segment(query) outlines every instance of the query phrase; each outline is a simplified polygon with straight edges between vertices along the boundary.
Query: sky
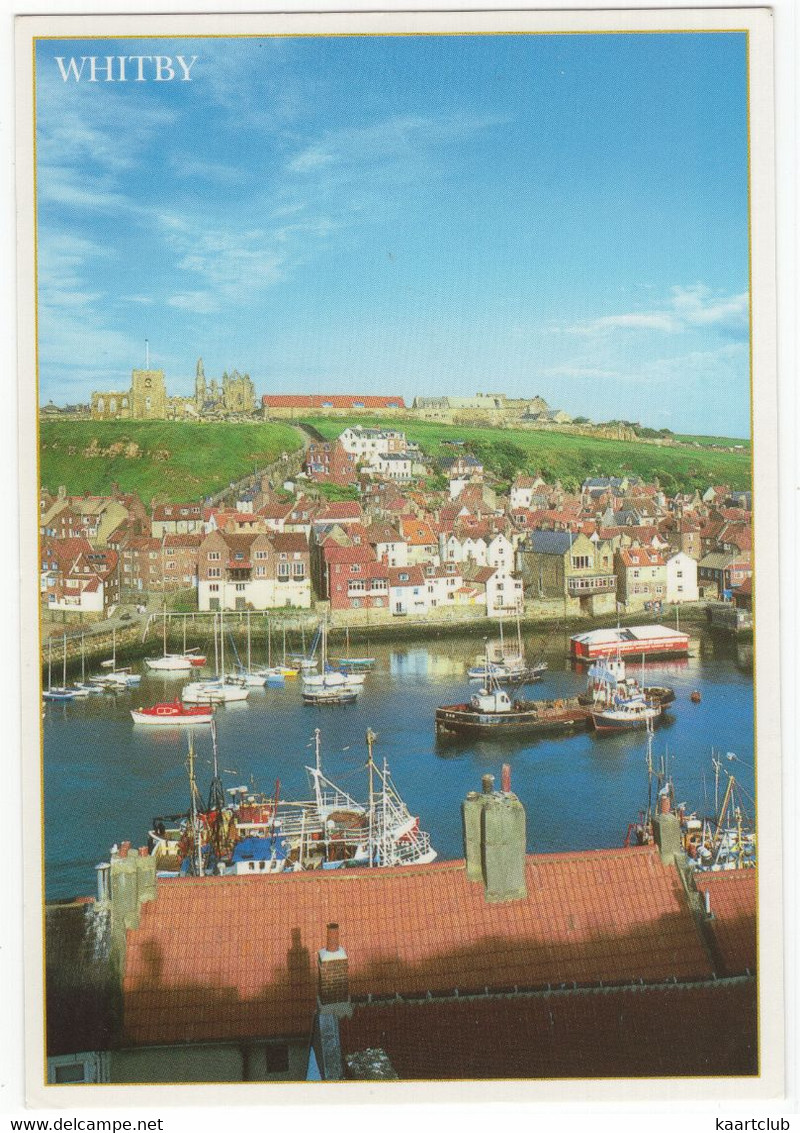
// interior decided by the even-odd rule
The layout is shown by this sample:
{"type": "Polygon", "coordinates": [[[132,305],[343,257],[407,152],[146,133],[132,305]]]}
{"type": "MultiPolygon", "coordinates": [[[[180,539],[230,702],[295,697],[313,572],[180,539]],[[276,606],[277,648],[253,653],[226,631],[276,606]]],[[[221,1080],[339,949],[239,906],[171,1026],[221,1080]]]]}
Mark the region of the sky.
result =
{"type": "Polygon", "coordinates": [[[456,36],[40,41],[37,48],[37,201],[40,403],[88,401],[92,390],[128,389],[132,369],[144,366],[147,339],[151,366],[165,369],[169,393],[193,393],[195,362],[202,355],[208,380],[234,368],[252,375],[257,392],[377,393],[422,396],[503,392],[512,397],[544,397],[550,405],[594,420],[625,419],[680,432],[750,436],[746,43],[743,33],[712,34],[456,36]],[[65,82],[58,63],[89,56],[170,56],[174,81],[89,81],[88,65],[65,82]],[[175,56],[194,62],[185,82],[175,56]]]}

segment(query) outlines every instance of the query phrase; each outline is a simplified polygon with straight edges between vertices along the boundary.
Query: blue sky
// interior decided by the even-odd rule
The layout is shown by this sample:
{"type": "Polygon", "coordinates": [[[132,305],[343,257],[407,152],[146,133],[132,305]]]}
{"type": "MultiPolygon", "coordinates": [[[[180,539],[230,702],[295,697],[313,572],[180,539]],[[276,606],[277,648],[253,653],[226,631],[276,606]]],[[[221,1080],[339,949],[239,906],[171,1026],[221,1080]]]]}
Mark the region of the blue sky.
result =
{"type": "Polygon", "coordinates": [[[208,378],[234,368],[252,375],[258,392],[338,392],[432,394],[502,391],[512,396],[544,396],[552,405],[599,420],[621,417],[680,431],[749,435],[746,43],[741,33],[654,35],[43,41],[37,51],[37,148],[40,401],[86,401],[93,389],[126,388],[149,339],[151,363],[166,369],[169,392],[191,393],[195,362],[202,354],[208,378]],[[64,83],[54,58],[125,54],[198,56],[189,82],[64,83]]]}

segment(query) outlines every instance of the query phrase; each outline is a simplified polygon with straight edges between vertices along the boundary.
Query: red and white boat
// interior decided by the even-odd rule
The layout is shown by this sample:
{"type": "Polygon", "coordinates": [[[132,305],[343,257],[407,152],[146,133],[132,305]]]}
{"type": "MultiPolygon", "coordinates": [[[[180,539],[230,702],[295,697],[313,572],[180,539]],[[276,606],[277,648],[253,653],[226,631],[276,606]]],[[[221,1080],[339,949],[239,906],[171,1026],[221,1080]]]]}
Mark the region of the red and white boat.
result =
{"type": "Polygon", "coordinates": [[[571,639],[571,650],[573,658],[582,661],[590,661],[613,653],[622,657],[648,658],[673,656],[684,657],[689,653],[689,635],[662,625],[639,626],[593,630],[575,635],[571,639]]]}
{"type": "Polygon", "coordinates": [[[150,725],[172,726],[181,725],[203,725],[212,723],[214,708],[209,705],[186,705],[177,700],[169,703],[160,703],[150,707],[131,710],[131,715],[135,723],[150,725]]]}

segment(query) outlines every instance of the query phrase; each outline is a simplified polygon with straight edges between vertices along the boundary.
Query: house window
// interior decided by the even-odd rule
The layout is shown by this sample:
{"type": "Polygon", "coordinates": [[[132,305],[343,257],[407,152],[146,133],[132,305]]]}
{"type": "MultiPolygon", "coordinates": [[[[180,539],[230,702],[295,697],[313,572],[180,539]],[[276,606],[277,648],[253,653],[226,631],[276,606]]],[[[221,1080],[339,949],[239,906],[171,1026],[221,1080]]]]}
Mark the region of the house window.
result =
{"type": "Polygon", "coordinates": [[[257,577],[264,577],[266,573],[266,568],[263,566],[257,566],[255,572],[257,577]]]}
{"type": "Polygon", "coordinates": [[[221,553],[218,551],[210,551],[207,555],[208,561],[219,561],[221,557],[221,553]]]}
{"type": "Polygon", "coordinates": [[[286,563],[278,563],[278,577],[282,579],[287,579],[290,575],[290,564],[286,563]]]}
{"type": "Polygon", "coordinates": [[[217,567],[213,567],[208,569],[208,578],[217,578],[221,577],[221,568],[217,567]]]}
{"type": "Polygon", "coordinates": [[[218,592],[220,588],[219,584],[215,584],[213,583],[209,585],[209,591],[213,593],[214,593],[218,592]]]}
{"type": "Polygon", "coordinates": [[[404,582],[409,580],[409,575],[406,573],[400,573],[398,577],[399,577],[399,580],[404,582]]]}
{"type": "Polygon", "coordinates": [[[295,562],[293,565],[293,573],[296,578],[303,578],[305,571],[304,564],[301,562],[295,562]]]}
{"type": "Polygon", "coordinates": [[[360,608],[362,603],[360,598],[351,598],[351,608],[360,608]]]}
{"type": "Polygon", "coordinates": [[[235,590],[238,592],[244,592],[245,590],[245,584],[243,583],[236,583],[235,586],[235,590]]]}
{"type": "Polygon", "coordinates": [[[590,565],[589,556],[583,555],[572,556],[571,560],[573,569],[579,570],[584,569],[588,569],[590,565]]]}
{"type": "Polygon", "coordinates": [[[360,573],[361,569],[361,565],[356,563],[351,565],[350,569],[351,573],[360,573]]]}

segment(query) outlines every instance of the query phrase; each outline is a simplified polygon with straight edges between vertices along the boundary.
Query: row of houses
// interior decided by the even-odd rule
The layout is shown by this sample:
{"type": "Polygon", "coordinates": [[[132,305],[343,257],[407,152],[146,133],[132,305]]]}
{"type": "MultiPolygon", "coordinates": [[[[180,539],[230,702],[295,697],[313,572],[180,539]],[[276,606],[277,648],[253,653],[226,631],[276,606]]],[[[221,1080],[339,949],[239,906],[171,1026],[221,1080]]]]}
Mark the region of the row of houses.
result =
{"type": "MultiPolygon", "coordinates": [[[[68,496],[64,490],[41,496],[42,602],[48,609],[101,614],[120,601],[140,601],[181,591],[194,591],[199,609],[309,608],[316,601],[328,602],[332,610],[381,610],[392,615],[422,614],[437,608],[478,607],[490,616],[522,612],[526,600],[562,600],[568,612],[598,615],[703,599],[748,600],[751,575],[751,502],[748,493],[733,493],[723,485],[669,499],[659,486],[634,477],[590,478],[574,494],[538,475],[519,474],[506,494],[489,482],[479,461],[463,450],[448,459],[449,487],[434,491],[420,482],[404,484],[373,465],[355,500],[328,501],[298,482],[278,492],[266,480],[241,494],[233,507],[190,501],[152,501],[149,510],[139,498],[114,488],[109,496],[68,496]]],[[[399,431],[350,428],[336,442],[360,469],[372,461],[408,454],[406,437],[399,431]]]]}

